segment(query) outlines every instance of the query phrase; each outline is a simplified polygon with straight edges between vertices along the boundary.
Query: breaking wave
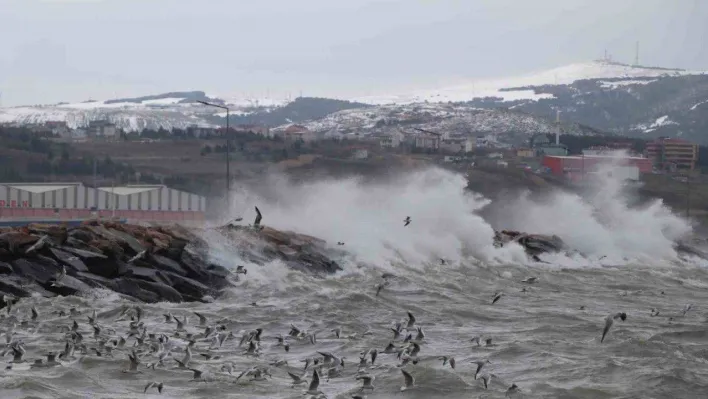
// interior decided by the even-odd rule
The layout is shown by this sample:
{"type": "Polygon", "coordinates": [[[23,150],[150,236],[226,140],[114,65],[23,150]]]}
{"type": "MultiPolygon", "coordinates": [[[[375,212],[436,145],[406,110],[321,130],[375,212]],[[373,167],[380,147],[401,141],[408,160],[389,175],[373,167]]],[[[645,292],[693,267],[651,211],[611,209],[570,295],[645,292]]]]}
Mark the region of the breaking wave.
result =
{"type": "Polygon", "coordinates": [[[330,178],[304,183],[294,182],[281,175],[272,175],[260,182],[258,187],[244,187],[233,195],[232,208],[248,222],[255,216],[253,205],[258,205],[264,216],[263,223],[279,229],[296,231],[325,239],[332,247],[342,240],[347,251],[355,255],[358,261],[383,267],[395,262],[404,262],[410,266],[435,261],[440,258],[455,260],[478,260],[489,264],[529,262],[521,247],[514,245],[496,249],[493,245],[494,227],[479,214],[485,207],[496,206],[494,222],[495,227],[538,233],[559,235],[571,248],[580,252],[585,261],[603,259],[605,264],[624,264],[635,260],[650,261],[676,259],[673,242],[691,231],[690,223],[671,212],[659,199],[640,207],[630,207],[628,190],[623,181],[612,175],[612,164],[600,168],[589,186],[588,194],[581,195],[558,191],[549,193],[542,199],[533,199],[530,195],[522,193],[513,199],[496,203],[466,189],[466,180],[463,175],[435,167],[404,173],[392,180],[372,181],[356,177],[340,179],[330,178]],[[405,228],[403,221],[406,216],[412,217],[412,224],[405,228]]]}

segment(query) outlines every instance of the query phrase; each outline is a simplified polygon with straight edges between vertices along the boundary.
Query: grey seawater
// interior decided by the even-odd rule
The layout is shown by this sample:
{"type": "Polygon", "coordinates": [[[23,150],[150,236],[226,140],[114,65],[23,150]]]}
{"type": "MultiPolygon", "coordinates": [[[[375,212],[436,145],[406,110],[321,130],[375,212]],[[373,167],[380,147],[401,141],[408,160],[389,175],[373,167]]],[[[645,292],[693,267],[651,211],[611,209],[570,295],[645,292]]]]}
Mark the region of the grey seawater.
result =
{"type": "MultiPolygon", "coordinates": [[[[188,317],[187,331],[202,333],[193,310],[209,315],[211,323],[226,317],[227,327],[237,336],[212,352],[223,358],[206,362],[199,354],[208,352],[209,340],[197,342],[192,366],[207,371],[208,382],[191,381],[192,372],[177,369],[175,360],[165,360],[166,368],[149,369],[141,365],[139,374],[124,373],[135,338],[129,338],[125,349],[115,349],[112,357],[76,354],[76,359],[51,368],[30,369],[28,364],[15,364],[11,370],[0,370],[0,398],[302,398],[306,385],[292,388],[287,370],[301,375],[305,358],[324,350],[346,358],[343,374],[328,381],[323,375],[320,388],[330,398],[348,398],[362,386],[356,379],[360,352],[374,347],[380,351],[392,340],[391,326],[412,311],[426,334],[417,364],[403,367],[415,377],[417,387],[399,393],[403,380],[396,355],[379,354],[376,365],[365,370],[376,377],[370,398],[503,398],[508,387],[515,382],[522,391],[513,397],[538,398],[705,398],[708,386],[708,327],[703,305],[708,299],[708,274],[702,266],[669,264],[662,267],[638,265],[563,268],[551,265],[491,267],[453,262],[447,265],[430,264],[419,269],[401,264],[392,266],[397,277],[377,298],[374,287],[380,280],[381,270],[363,268],[324,279],[278,269],[272,283],[244,276],[234,289],[213,303],[143,305],[148,332],[174,334],[176,324],[164,324],[163,312],[188,317]],[[264,381],[235,380],[238,373],[256,365],[266,365],[279,359],[288,360],[288,367],[271,367],[272,380],[264,381]],[[240,331],[263,328],[262,353],[258,358],[242,355],[246,347],[239,347],[240,331]],[[289,354],[272,337],[288,333],[291,323],[316,334],[317,343],[293,340],[289,354]],[[492,385],[485,391],[481,380],[474,380],[474,360],[490,359],[482,373],[493,373],[492,385]],[[606,315],[617,312],[627,312],[626,322],[616,321],[604,343],[599,343],[606,315]],[[154,389],[143,395],[143,389],[148,381],[164,381],[165,389],[161,396],[154,389]],[[439,355],[455,356],[457,368],[443,367],[439,355]],[[493,338],[491,347],[470,342],[472,337],[493,338]],[[234,362],[234,376],[219,371],[225,362],[234,362]],[[493,294],[501,289],[507,294],[492,306],[493,294]],[[519,282],[527,276],[540,277],[534,285],[519,282]],[[342,327],[342,338],[337,339],[329,329],[342,327]],[[691,302],[694,306],[684,317],[680,311],[691,302]],[[652,318],[650,308],[656,308],[661,314],[652,318]]],[[[77,318],[89,349],[97,344],[87,318],[93,308],[100,313],[127,303],[113,294],[99,292],[85,298],[26,299],[17,306],[12,315],[21,321],[29,318],[31,305],[40,311],[39,321],[17,326],[13,338],[25,341],[29,363],[49,351],[61,352],[71,317],[59,317],[52,312],[75,307],[83,313],[77,318]]],[[[99,319],[106,338],[126,336],[129,321],[117,321],[113,315],[99,319]]],[[[0,322],[3,333],[9,326],[11,317],[5,316],[0,322]]],[[[185,354],[177,348],[172,355],[180,360],[185,354]]],[[[153,362],[155,355],[145,355],[142,363],[153,362]]],[[[186,342],[172,337],[179,348],[186,342]]],[[[268,277],[268,269],[259,272],[268,277]]]]}

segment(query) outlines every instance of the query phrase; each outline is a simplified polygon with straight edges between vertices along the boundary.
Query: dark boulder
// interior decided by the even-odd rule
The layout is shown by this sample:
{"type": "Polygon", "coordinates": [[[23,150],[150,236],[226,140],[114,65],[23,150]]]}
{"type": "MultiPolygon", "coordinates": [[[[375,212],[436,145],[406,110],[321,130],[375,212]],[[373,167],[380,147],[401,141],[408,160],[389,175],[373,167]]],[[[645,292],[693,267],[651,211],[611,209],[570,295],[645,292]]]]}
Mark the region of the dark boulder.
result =
{"type": "Polygon", "coordinates": [[[152,254],[149,259],[151,265],[160,270],[177,274],[184,276],[187,276],[187,272],[180,264],[173,260],[169,258],[160,255],[152,254]]]}
{"type": "Polygon", "coordinates": [[[94,288],[110,288],[112,284],[112,279],[93,274],[89,272],[77,272],[75,277],[90,286],[94,288]]]}
{"type": "Polygon", "coordinates": [[[6,293],[16,297],[27,297],[31,296],[31,291],[27,288],[27,284],[23,284],[17,277],[4,277],[0,279],[0,292],[6,293]]]}
{"type": "Polygon", "coordinates": [[[67,274],[72,270],[75,272],[87,272],[88,269],[78,256],[69,253],[56,248],[50,248],[50,251],[56,260],[63,264],[67,266],[67,274]]]}
{"type": "Polygon", "coordinates": [[[92,287],[78,279],[73,277],[69,275],[67,275],[57,281],[42,286],[47,290],[63,296],[75,295],[88,292],[90,291],[92,287]]]}
{"type": "Polygon", "coordinates": [[[155,292],[144,289],[140,287],[136,280],[124,277],[112,280],[110,287],[112,290],[144,302],[151,303],[159,302],[160,298],[159,295],[155,292]]]}
{"type": "Polygon", "coordinates": [[[145,280],[137,279],[131,279],[131,281],[138,285],[141,289],[152,292],[156,293],[161,299],[166,301],[179,303],[184,300],[183,296],[175,289],[168,285],[160,282],[154,282],[145,280]]]}
{"type": "Polygon", "coordinates": [[[155,269],[136,266],[129,265],[126,273],[122,274],[122,276],[137,279],[158,283],[170,285],[172,284],[172,282],[167,275],[159,270],[155,269]]]}
{"type": "Polygon", "coordinates": [[[14,273],[14,271],[11,264],[4,262],[0,261],[0,274],[10,274],[10,275],[14,273]]]}
{"type": "Polygon", "coordinates": [[[12,263],[14,271],[20,276],[30,279],[44,286],[49,281],[53,279],[57,276],[60,269],[25,259],[18,259],[12,263]]]}
{"type": "Polygon", "coordinates": [[[200,282],[171,272],[166,272],[167,275],[173,283],[172,287],[176,289],[185,298],[195,301],[199,301],[204,295],[214,295],[217,290],[211,288],[200,282]]]}
{"type": "Polygon", "coordinates": [[[87,259],[85,264],[89,272],[103,277],[110,278],[114,278],[118,277],[121,273],[122,266],[123,262],[113,259],[98,260],[92,259],[87,259]]]}

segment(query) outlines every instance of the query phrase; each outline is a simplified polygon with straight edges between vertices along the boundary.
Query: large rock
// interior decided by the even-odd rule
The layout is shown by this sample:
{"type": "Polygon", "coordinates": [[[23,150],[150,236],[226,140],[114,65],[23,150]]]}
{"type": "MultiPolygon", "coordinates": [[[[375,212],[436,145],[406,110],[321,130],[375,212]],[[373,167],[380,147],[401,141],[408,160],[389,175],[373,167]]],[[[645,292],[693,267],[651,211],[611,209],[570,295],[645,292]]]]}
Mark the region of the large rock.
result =
{"type": "Polygon", "coordinates": [[[510,242],[515,242],[521,245],[530,256],[537,256],[544,253],[553,252],[559,252],[567,248],[564,243],[557,235],[551,235],[531,234],[515,231],[503,230],[501,231],[495,232],[494,242],[496,246],[503,246],[510,242]]]}
{"type": "Polygon", "coordinates": [[[57,259],[61,263],[67,266],[67,271],[72,270],[75,272],[85,272],[89,271],[87,267],[81,259],[77,256],[61,250],[56,248],[50,248],[50,251],[56,260],[57,259]]]}
{"type": "Polygon", "coordinates": [[[69,275],[67,275],[52,284],[48,284],[44,286],[45,289],[63,296],[74,295],[85,293],[90,291],[92,287],[78,279],[73,277],[69,275]]]}
{"type": "Polygon", "coordinates": [[[56,277],[59,272],[59,269],[26,259],[17,259],[12,263],[14,271],[18,275],[39,283],[40,285],[44,285],[56,277]]]}

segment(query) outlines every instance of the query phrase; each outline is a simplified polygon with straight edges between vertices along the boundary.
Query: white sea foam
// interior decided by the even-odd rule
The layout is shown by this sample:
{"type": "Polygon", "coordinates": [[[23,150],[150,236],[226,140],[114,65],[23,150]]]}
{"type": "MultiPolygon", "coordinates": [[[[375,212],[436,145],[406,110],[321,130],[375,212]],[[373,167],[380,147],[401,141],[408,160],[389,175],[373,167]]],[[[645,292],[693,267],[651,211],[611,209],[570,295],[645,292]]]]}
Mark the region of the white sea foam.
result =
{"type": "MultiPolygon", "coordinates": [[[[258,205],[263,213],[263,223],[279,229],[291,230],[323,238],[334,247],[339,240],[345,242],[345,249],[355,255],[357,260],[384,268],[393,261],[402,261],[412,267],[442,258],[451,260],[473,258],[489,263],[528,263],[527,259],[520,247],[513,245],[498,249],[493,247],[494,230],[490,224],[478,215],[478,211],[489,204],[489,200],[465,190],[466,182],[462,175],[435,168],[405,173],[395,180],[371,182],[358,178],[329,179],[297,184],[282,176],[271,175],[252,190],[244,187],[235,194],[231,213],[241,214],[248,221],[254,217],[253,205],[258,205]],[[412,224],[404,228],[402,219],[411,215],[412,224]]],[[[504,207],[504,226],[528,232],[558,235],[572,248],[581,252],[586,258],[572,257],[554,261],[567,266],[578,263],[589,264],[621,264],[637,258],[646,261],[676,259],[673,242],[691,231],[690,225],[683,219],[675,215],[658,200],[640,208],[629,207],[622,180],[608,173],[615,165],[606,165],[599,169],[590,188],[590,194],[583,196],[561,192],[550,194],[545,201],[533,200],[524,194],[504,207]]]]}

